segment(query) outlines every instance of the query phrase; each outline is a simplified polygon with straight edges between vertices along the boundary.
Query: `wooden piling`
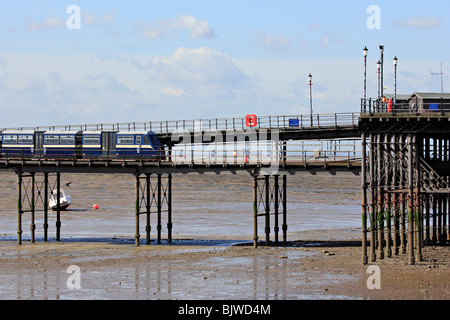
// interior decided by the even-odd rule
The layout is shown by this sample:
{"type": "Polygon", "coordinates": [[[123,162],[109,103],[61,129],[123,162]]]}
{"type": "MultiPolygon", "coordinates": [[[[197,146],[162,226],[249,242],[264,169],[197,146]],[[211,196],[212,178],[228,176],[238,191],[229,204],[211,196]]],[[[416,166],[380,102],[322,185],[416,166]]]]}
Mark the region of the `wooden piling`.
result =
{"type": "Polygon", "coordinates": [[[414,191],[413,176],[414,172],[413,167],[413,137],[410,133],[408,136],[408,186],[409,190],[408,201],[408,237],[407,241],[408,249],[409,264],[415,264],[414,249],[414,191]]]}
{"type": "Polygon", "coordinates": [[[362,143],[362,160],[361,165],[362,165],[361,169],[362,187],[362,250],[362,258],[363,264],[368,264],[367,247],[367,193],[366,195],[367,190],[366,163],[366,137],[365,133],[362,133],[361,141],[362,143]]]}
{"type": "Polygon", "coordinates": [[[374,262],[376,261],[376,230],[377,226],[376,211],[376,206],[375,202],[376,196],[375,171],[375,143],[376,139],[374,134],[370,134],[370,151],[369,155],[370,167],[370,183],[371,195],[370,206],[371,222],[370,226],[371,230],[371,239],[370,243],[371,255],[371,261],[374,262]]]}

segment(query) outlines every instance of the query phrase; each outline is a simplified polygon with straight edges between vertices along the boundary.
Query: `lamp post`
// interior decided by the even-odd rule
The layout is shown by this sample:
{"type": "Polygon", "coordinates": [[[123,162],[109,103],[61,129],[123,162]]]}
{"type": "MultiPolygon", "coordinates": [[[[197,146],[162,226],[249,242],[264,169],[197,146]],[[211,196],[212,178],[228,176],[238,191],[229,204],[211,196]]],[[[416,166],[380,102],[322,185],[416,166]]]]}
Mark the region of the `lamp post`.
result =
{"type": "Polygon", "coordinates": [[[311,126],[313,126],[313,117],[312,113],[313,115],[312,100],[312,77],[311,72],[308,76],[309,85],[310,89],[310,116],[311,126]]]}
{"type": "Polygon", "coordinates": [[[364,110],[366,107],[366,78],[367,64],[367,60],[368,50],[366,46],[363,50],[364,62],[364,110]]]}
{"type": "Polygon", "coordinates": [[[382,45],[379,46],[381,55],[380,61],[381,63],[381,76],[380,85],[381,93],[381,97],[383,97],[383,77],[384,69],[383,71],[384,59],[384,46],[382,45]]]}
{"type": "Polygon", "coordinates": [[[381,98],[380,91],[380,77],[381,63],[379,59],[377,62],[377,68],[378,84],[378,95],[377,104],[377,108],[379,108],[380,102],[380,96],[381,98]]]}
{"type": "Polygon", "coordinates": [[[393,60],[394,70],[394,104],[396,103],[396,99],[397,85],[397,70],[398,58],[395,56],[393,60]]]}

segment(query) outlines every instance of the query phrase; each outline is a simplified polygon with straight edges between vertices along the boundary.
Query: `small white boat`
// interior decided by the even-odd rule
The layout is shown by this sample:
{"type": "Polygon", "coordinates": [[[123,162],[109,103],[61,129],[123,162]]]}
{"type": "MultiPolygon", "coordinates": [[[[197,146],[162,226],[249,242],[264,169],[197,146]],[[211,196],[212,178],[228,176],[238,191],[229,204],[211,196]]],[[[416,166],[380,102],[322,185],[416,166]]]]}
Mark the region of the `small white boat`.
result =
{"type": "MultiPolygon", "coordinates": [[[[60,210],[64,210],[68,208],[71,203],[71,198],[69,194],[68,196],[62,188],[60,191],[60,210]]],[[[57,190],[53,190],[49,199],[49,208],[56,211],[57,209],[57,190]]]]}

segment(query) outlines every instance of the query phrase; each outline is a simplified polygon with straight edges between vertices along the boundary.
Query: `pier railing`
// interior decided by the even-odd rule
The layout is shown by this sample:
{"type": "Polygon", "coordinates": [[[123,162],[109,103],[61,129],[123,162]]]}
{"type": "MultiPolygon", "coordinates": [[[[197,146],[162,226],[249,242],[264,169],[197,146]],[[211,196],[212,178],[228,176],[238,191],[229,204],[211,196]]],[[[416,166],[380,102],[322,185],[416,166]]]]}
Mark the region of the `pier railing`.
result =
{"type": "Polygon", "coordinates": [[[317,129],[344,126],[358,126],[358,121],[359,113],[330,113],[328,114],[296,115],[266,116],[258,116],[248,115],[244,117],[205,119],[159,121],[116,123],[88,124],[66,125],[27,127],[4,128],[0,130],[30,130],[59,131],[71,130],[94,131],[152,131],[161,135],[168,135],[180,130],[192,132],[218,130],[222,131],[231,130],[245,130],[250,128],[257,129],[280,129],[284,130],[295,129],[317,129]]]}
{"type": "Polygon", "coordinates": [[[382,113],[401,114],[438,115],[446,113],[450,113],[450,103],[444,101],[443,99],[439,100],[439,99],[434,102],[424,102],[419,99],[413,99],[409,102],[398,103],[386,101],[379,99],[367,99],[361,98],[361,113],[366,114],[382,113]]]}

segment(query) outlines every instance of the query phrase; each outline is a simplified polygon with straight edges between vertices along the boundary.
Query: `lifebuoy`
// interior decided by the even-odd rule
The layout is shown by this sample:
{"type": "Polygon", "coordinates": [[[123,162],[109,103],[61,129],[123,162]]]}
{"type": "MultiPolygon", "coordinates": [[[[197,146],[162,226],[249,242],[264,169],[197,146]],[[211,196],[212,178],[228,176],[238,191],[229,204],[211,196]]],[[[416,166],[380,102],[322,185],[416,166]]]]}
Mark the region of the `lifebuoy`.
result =
{"type": "Polygon", "coordinates": [[[255,115],[246,115],[246,126],[249,127],[253,127],[257,125],[257,116],[255,115]]]}

